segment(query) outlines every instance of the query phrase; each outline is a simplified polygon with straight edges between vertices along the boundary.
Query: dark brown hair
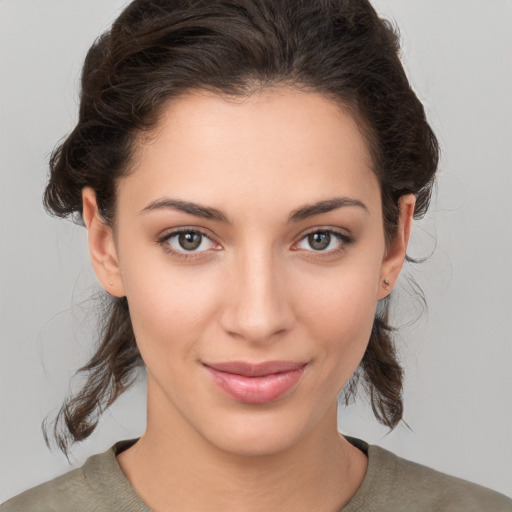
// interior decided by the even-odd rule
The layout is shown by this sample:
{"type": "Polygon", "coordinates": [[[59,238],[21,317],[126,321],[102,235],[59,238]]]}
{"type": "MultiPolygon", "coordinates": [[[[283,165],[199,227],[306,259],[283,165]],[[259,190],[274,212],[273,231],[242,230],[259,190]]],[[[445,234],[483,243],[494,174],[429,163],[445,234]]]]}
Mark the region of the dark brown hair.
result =
{"type": "MultiPolygon", "coordinates": [[[[356,119],[371,151],[374,171],[380,180],[385,234],[389,242],[397,227],[400,196],[410,193],[416,194],[415,218],[423,216],[428,206],[438,161],[437,141],[425,118],[424,109],[409,84],[400,61],[398,37],[389,22],[379,18],[367,0],[135,0],[122,12],[109,31],[98,38],[88,52],[83,69],[78,123],[70,135],[52,154],[51,173],[44,199],[47,210],[56,215],[81,220],[81,190],[88,185],[96,191],[99,209],[107,224],[115,219],[117,179],[128,172],[137,137],[157,124],[166,102],[192,89],[206,89],[223,95],[246,96],[266,87],[284,85],[323,94],[348,109],[356,119]]],[[[83,389],[64,403],[54,424],[54,434],[61,449],[67,451],[70,442],[83,440],[92,433],[102,412],[133,382],[136,368],[143,365],[134,337],[126,298],[111,298],[110,311],[105,315],[100,346],[88,364],[81,369],[88,377],[83,389]],[[64,433],[57,427],[62,420],[67,428],[64,433]]],[[[397,358],[388,323],[388,301],[386,297],[379,306],[367,349],[356,375],[345,389],[347,400],[354,391],[357,377],[362,379],[377,419],[392,429],[402,417],[402,370],[397,358]]]]}

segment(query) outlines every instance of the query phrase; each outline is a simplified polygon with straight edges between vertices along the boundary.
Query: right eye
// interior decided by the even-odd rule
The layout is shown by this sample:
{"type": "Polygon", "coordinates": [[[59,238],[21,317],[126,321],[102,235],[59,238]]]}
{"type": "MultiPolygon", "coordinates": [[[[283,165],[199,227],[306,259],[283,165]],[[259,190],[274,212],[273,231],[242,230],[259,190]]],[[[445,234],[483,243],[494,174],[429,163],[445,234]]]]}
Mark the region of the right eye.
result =
{"type": "Polygon", "coordinates": [[[181,229],[169,232],[157,242],[167,251],[181,258],[186,258],[198,253],[203,253],[215,248],[218,247],[204,232],[193,229],[181,229]]]}

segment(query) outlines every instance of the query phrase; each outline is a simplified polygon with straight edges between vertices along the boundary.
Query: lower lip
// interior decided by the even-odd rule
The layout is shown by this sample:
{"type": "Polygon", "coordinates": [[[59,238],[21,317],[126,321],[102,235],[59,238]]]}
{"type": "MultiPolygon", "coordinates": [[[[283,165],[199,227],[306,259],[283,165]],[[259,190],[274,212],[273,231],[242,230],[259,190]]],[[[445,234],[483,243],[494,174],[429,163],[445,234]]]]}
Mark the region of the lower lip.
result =
{"type": "Polygon", "coordinates": [[[305,366],[300,368],[279,373],[256,377],[248,377],[216,370],[210,367],[204,366],[212,376],[214,381],[221,390],[229,396],[237,401],[249,404],[262,404],[271,402],[283,396],[297,384],[303,373],[305,366]]]}

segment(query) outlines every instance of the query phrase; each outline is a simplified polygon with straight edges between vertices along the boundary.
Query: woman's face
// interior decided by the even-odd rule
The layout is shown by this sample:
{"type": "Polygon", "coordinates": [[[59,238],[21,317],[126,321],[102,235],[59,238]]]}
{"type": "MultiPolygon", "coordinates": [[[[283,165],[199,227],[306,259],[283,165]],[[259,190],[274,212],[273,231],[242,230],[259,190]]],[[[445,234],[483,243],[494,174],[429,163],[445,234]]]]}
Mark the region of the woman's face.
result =
{"type": "Polygon", "coordinates": [[[98,226],[101,236],[94,237],[94,196],[89,189],[84,192],[84,214],[89,228],[93,261],[100,280],[112,294],[127,296],[136,339],[148,371],[148,429],[171,432],[238,454],[268,454],[284,450],[310,435],[336,429],[336,396],[357,368],[369,339],[377,301],[388,294],[402,264],[405,247],[385,248],[379,182],[371,170],[368,150],[353,118],[319,94],[280,88],[255,94],[247,99],[227,99],[205,92],[196,92],[170,103],[153,137],[140,143],[130,174],[119,181],[117,214],[113,236],[98,226]]]}

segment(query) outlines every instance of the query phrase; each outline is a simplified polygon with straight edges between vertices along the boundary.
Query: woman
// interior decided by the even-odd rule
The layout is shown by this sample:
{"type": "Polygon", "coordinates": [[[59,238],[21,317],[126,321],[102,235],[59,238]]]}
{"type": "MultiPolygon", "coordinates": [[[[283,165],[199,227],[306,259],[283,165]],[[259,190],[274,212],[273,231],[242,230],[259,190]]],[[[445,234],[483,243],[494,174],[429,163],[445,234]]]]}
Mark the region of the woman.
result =
{"type": "Polygon", "coordinates": [[[337,434],[335,400],[342,387],[349,395],[358,375],[369,391],[376,418],[392,429],[402,417],[401,375],[387,323],[388,298],[404,261],[413,217],[421,217],[427,209],[438,158],[437,143],[398,60],[396,36],[366,2],[176,2],[143,0],[132,3],[91,49],[84,66],[79,123],[53,156],[45,206],[60,216],[79,215],[88,229],[91,258],[98,280],[113,299],[100,347],[86,369],[90,377],[82,391],[60,410],[68,432],[55,432],[62,449],[91,435],[102,411],[128,387],[138,366],[146,365],[148,382],[148,425],[140,440],[118,443],[111,451],[90,458],[84,467],[9,501],[2,510],[356,510],[508,510],[511,502],[498,494],[400,459],[381,449],[337,434]]]}

